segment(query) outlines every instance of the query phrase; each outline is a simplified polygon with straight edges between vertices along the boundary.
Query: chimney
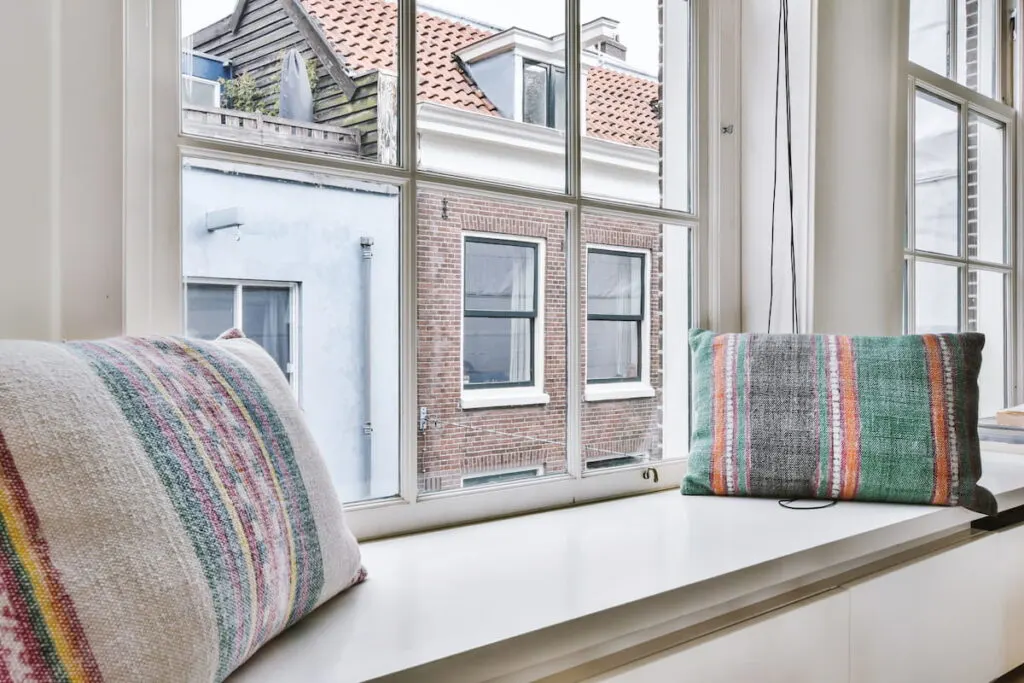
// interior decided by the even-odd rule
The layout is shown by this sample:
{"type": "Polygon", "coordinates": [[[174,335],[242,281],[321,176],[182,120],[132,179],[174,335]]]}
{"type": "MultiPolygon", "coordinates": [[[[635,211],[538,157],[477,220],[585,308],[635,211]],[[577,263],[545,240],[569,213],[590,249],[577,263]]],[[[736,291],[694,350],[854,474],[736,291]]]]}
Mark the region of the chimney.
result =
{"type": "Polygon", "coordinates": [[[603,40],[596,45],[597,49],[601,52],[619,60],[625,61],[627,52],[626,47],[619,40],[617,33],[614,37],[603,40]]]}

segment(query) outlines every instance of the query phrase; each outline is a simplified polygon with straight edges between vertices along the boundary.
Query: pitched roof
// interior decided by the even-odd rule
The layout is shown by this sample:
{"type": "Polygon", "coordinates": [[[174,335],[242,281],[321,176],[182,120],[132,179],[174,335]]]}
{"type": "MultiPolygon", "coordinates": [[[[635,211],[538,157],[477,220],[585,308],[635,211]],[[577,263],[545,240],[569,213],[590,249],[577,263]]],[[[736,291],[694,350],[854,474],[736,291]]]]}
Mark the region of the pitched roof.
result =
{"type": "MultiPolygon", "coordinates": [[[[455,57],[455,51],[496,33],[467,22],[421,10],[417,16],[419,53],[417,57],[419,77],[418,99],[497,116],[497,108],[465,74],[455,57]]],[[[397,4],[384,0],[300,0],[307,11],[319,21],[325,35],[336,51],[343,56],[348,69],[354,73],[376,68],[396,72],[397,4]]],[[[660,127],[653,103],[659,98],[659,84],[652,80],[604,67],[592,67],[587,74],[587,135],[636,146],[655,148],[659,147],[660,127]]]]}

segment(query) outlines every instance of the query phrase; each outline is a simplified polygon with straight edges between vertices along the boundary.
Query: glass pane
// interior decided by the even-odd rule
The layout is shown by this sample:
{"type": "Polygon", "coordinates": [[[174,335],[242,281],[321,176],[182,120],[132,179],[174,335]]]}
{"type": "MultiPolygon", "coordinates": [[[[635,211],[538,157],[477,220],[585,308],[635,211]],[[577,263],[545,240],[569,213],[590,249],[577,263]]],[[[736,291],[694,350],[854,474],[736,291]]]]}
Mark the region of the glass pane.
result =
{"type": "Polygon", "coordinates": [[[996,411],[1005,407],[1007,371],[1006,354],[1007,342],[1006,311],[1006,275],[990,271],[972,270],[968,274],[967,311],[968,320],[967,330],[985,333],[986,339],[981,370],[979,377],[980,395],[979,416],[992,418],[996,411]]]}
{"type": "Polygon", "coordinates": [[[959,209],[960,180],[959,175],[959,116],[956,106],[918,90],[915,108],[915,231],[917,249],[952,255],[960,254],[959,209]]]}
{"type": "Polygon", "coordinates": [[[951,76],[947,59],[948,51],[948,34],[950,24],[948,14],[948,0],[911,0],[910,11],[910,59],[923,67],[945,76],[951,76]]]}
{"type": "Polygon", "coordinates": [[[932,333],[957,333],[960,329],[960,267],[923,261],[918,261],[916,265],[915,299],[916,307],[916,334],[932,333]]]}
{"type": "Polygon", "coordinates": [[[533,367],[532,347],[533,343],[531,319],[467,317],[464,321],[463,364],[463,383],[468,386],[489,386],[532,383],[533,367]]]}
{"type": "Polygon", "coordinates": [[[548,71],[545,66],[525,63],[523,75],[523,122],[545,126],[549,126],[548,105],[548,71]]]}
{"type": "Polygon", "coordinates": [[[990,262],[1005,262],[1007,257],[1006,233],[1005,156],[1005,126],[1001,123],[973,113],[969,114],[968,129],[967,170],[967,228],[968,252],[971,257],[990,262]]]}
{"type": "MultiPolygon", "coordinates": [[[[582,218],[584,244],[601,244],[603,248],[630,248],[647,250],[645,265],[648,272],[639,281],[644,302],[640,322],[587,320],[595,312],[581,305],[581,318],[587,321],[582,346],[581,380],[584,384],[583,402],[580,409],[584,471],[603,470],[687,456],[689,441],[689,356],[691,244],[689,228],[587,213],[582,218]]],[[[600,298],[592,299],[590,290],[597,270],[592,261],[586,273],[580,274],[585,303],[605,305],[600,298]]],[[[624,279],[632,290],[637,281],[632,270],[624,279]]]]}
{"type": "Polygon", "coordinates": [[[531,206],[499,197],[420,191],[417,204],[417,407],[426,411],[427,421],[417,440],[418,490],[423,493],[455,490],[484,483],[499,484],[503,473],[533,470],[540,477],[566,473],[567,396],[565,211],[531,206]],[[537,319],[503,316],[466,316],[464,289],[487,295],[500,312],[527,307],[510,303],[521,297],[525,303],[529,278],[516,279],[515,269],[536,271],[537,319]],[[497,244],[472,242],[482,236],[502,242],[497,244]],[[487,255],[480,268],[472,264],[480,254],[487,255]]]}
{"type": "MultiPolygon", "coordinates": [[[[563,126],[556,126],[548,104],[551,96],[546,73],[549,68],[565,68],[565,2],[483,2],[476,0],[426,0],[419,2],[417,15],[419,95],[416,107],[421,168],[476,178],[564,192],[566,140],[563,126]],[[529,54],[529,65],[524,67],[524,54],[529,54]]],[[[385,0],[369,0],[372,6],[385,0]]]]}
{"type": "Polygon", "coordinates": [[[999,93],[999,0],[955,0],[956,12],[954,17],[949,17],[949,0],[911,0],[910,13],[910,60],[936,73],[951,78],[986,96],[997,97],[999,93]],[[951,58],[950,49],[955,44],[955,62],[951,58]],[[955,24],[955,42],[952,32],[955,24]]]}
{"type": "Polygon", "coordinates": [[[209,340],[215,339],[225,332],[235,327],[235,286],[195,284],[188,284],[187,289],[187,326],[186,335],[193,338],[209,340]]]}
{"type": "Polygon", "coordinates": [[[615,380],[637,380],[640,376],[640,358],[639,354],[641,323],[624,321],[589,320],[587,327],[587,378],[589,382],[615,380]]]}
{"type": "Polygon", "coordinates": [[[296,359],[292,379],[311,429],[332,474],[336,488],[346,502],[397,495],[399,476],[399,193],[394,186],[236,163],[187,159],[182,172],[183,265],[185,278],[212,278],[280,284],[279,288],[247,290],[243,298],[243,322],[246,332],[270,349],[279,362],[296,359]],[[285,350],[290,338],[282,335],[282,320],[294,319],[299,327],[294,337],[296,348],[285,350]],[[300,286],[301,301],[293,302],[299,309],[285,314],[288,286],[300,286]]]}
{"type": "Polygon", "coordinates": [[[638,316],[642,315],[643,269],[644,257],[639,254],[628,255],[594,251],[590,251],[588,255],[587,280],[587,304],[588,315],[627,315],[638,316]]]}
{"type": "Polygon", "coordinates": [[[486,311],[534,311],[536,304],[535,297],[536,275],[536,246],[528,243],[486,242],[476,238],[467,238],[465,248],[465,310],[486,311]]]}
{"type": "Polygon", "coordinates": [[[285,374],[290,374],[292,325],[291,321],[290,290],[279,288],[245,287],[243,291],[243,315],[242,322],[245,335],[262,346],[275,361],[285,374]]]}
{"type": "Polygon", "coordinates": [[[999,8],[1000,0],[957,0],[957,81],[982,94],[991,97],[998,97],[999,16],[999,8]]]}
{"type": "Polygon", "coordinates": [[[181,0],[182,78],[196,77],[219,85],[215,100],[183,97],[182,128],[186,134],[218,138],[258,145],[394,164],[398,163],[397,4],[383,0],[364,2],[247,2],[237,15],[238,0],[181,0]],[[310,33],[310,23],[319,30],[310,33]]]}
{"type": "Polygon", "coordinates": [[[627,4],[611,0],[581,0],[584,121],[585,135],[582,146],[582,188],[587,195],[683,210],[691,210],[690,145],[691,120],[690,3],[685,0],[635,0],[627,4]]]}

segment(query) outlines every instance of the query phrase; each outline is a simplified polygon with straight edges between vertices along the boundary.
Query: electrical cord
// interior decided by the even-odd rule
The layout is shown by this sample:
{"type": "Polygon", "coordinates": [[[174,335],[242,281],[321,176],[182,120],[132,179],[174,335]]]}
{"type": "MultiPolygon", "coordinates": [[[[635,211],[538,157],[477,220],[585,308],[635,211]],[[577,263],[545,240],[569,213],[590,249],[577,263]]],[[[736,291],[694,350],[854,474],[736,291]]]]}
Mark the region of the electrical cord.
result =
{"type": "Polygon", "coordinates": [[[786,146],[787,160],[790,240],[791,320],[793,334],[800,334],[799,300],[797,289],[797,275],[794,213],[795,209],[792,131],[792,99],[789,30],[788,0],[780,0],[776,57],[776,86],[774,116],[773,184],[771,217],[770,260],[770,286],[768,320],[768,333],[771,333],[774,304],[775,287],[774,280],[774,263],[776,232],[776,216],[778,181],[780,96],[781,81],[784,77],[786,129],[786,146]]]}
{"type": "Polygon", "coordinates": [[[839,502],[836,500],[832,500],[828,501],[823,504],[811,505],[798,505],[799,501],[807,499],[793,498],[779,500],[778,503],[783,508],[791,510],[819,510],[834,507],[839,502]]]}

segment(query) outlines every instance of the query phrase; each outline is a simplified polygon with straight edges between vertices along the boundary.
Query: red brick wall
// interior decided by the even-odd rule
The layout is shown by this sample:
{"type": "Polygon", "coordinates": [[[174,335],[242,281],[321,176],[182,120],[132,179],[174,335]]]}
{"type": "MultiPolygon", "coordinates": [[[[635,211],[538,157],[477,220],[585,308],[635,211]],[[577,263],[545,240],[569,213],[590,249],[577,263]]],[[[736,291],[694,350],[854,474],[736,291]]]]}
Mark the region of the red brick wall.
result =
{"type": "MultiPolygon", "coordinates": [[[[418,481],[421,492],[460,488],[462,476],[510,469],[542,466],[547,475],[566,471],[566,321],[565,216],[564,212],[478,198],[423,192],[418,198],[418,406],[427,408],[429,427],[418,436],[418,481]],[[462,388],[461,338],[462,310],[461,293],[462,241],[464,231],[544,239],[544,391],[551,397],[548,405],[462,410],[460,404],[462,388]]],[[[584,243],[649,249],[653,257],[648,260],[651,325],[647,343],[655,341],[651,354],[650,379],[658,395],[654,398],[584,404],[582,411],[584,453],[599,457],[592,449],[633,451],[642,444],[653,458],[660,458],[661,364],[656,342],[660,337],[661,229],[658,225],[587,216],[584,221],[584,243]]],[[[579,371],[585,378],[585,355],[579,371]]],[[[585,334],[585,310],[580,314],[585,334]]],[[[581,289],[585,300],[585,273],[581,289]]]]}

